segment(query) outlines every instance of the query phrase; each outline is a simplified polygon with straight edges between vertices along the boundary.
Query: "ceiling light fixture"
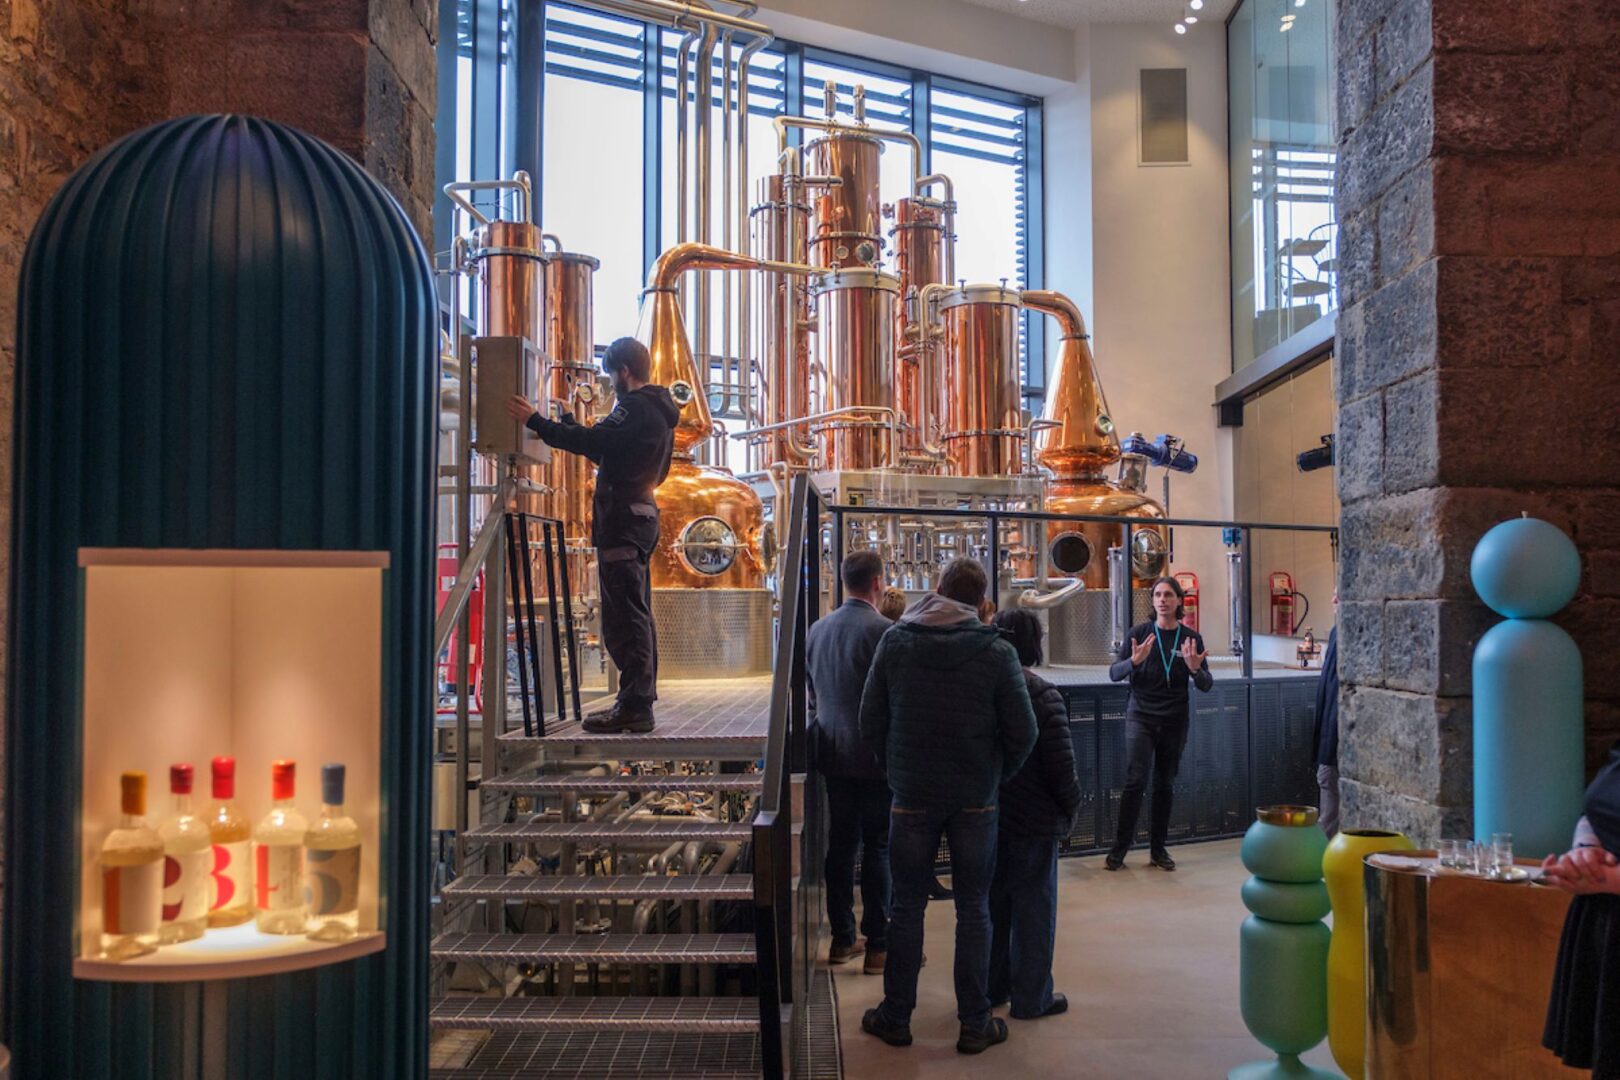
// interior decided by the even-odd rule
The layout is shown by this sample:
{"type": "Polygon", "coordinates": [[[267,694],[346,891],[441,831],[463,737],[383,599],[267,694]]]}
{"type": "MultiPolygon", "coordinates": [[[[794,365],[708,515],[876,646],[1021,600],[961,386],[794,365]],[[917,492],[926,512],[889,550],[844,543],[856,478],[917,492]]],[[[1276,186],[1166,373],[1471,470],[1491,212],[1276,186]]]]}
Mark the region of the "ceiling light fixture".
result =
{"type": "Polygon", "coordinates": [[[1198,16],[1190,14],[1184,17],[1184,22],[1187,24],[1196,24],[1198,21],[1198,16]]]}
{"type": "Polygon", "coordinates": [[[1204,6],[1204,0],[1190,0],[1189,7],[1194,11],[1202,10],[1204,6]]]}
{"type": "Polygon", "coordinates": [[[1187,32],[1185,24],[1177,23],[1174,28],[1176,33],[1180,35],[1183,35],[1187,32]]]}

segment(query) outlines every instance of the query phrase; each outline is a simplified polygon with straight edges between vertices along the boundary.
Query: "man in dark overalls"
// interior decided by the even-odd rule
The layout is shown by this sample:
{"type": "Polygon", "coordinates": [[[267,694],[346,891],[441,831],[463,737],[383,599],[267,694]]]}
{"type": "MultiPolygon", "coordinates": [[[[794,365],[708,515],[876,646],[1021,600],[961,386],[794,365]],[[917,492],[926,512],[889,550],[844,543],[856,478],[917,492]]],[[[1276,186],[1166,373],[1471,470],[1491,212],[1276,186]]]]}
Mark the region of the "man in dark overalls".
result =
{"type": "Polygon", "coordinates": [[[609,713],[587,718],[583,726],[588,733],[645,733],[654,730],[653,703],[656,699],[657,649],[651,605],[649,557],[659,538],[659,516],[653,492],[668,474],[673,448],[673,432],[681,410],[664,386],[649,384],[651,362],[647,347],[629,337],[615,340],[604,353],[603,368],[613,381],[618,404],[609,415],[591,426],[579,425],[569,413],[556,422],[540,415],[530,401],[518,395],[509,399],[507,409],[550,446],[584,456],[598,466],[592,510],[592,543],[597,549],[600,587],[603,643],[621,674],[617,703],[609,713]]]}

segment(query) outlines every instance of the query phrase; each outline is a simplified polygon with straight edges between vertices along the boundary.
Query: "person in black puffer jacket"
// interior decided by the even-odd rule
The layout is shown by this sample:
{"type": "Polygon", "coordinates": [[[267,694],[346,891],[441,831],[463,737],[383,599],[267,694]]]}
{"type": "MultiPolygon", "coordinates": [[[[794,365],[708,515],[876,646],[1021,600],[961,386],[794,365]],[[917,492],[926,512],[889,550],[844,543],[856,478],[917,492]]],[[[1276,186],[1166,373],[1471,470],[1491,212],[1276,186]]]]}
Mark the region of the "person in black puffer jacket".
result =
{"type": "Polygon", "coordinates": [[[1031,670],[1042,663],[1042,629],[1036,616],[1024,610],[1013,609],[997,614],[992,622],[1016,648],[1039,726],[1037,744],[1019,772],[1001,785],[997,862],[991,890],[992,941],[989,992],[993,1006],[1010,1001],[1013,1018],[1031,1019],[1060,1014],[1067,1010],[1067,997],[1053,991],[1052,965],[1054,952],[1057,903],[1057,851],[1059,841],[1071,832],[1082,801],[1066,705],[1060,691],[1031,670]]]}

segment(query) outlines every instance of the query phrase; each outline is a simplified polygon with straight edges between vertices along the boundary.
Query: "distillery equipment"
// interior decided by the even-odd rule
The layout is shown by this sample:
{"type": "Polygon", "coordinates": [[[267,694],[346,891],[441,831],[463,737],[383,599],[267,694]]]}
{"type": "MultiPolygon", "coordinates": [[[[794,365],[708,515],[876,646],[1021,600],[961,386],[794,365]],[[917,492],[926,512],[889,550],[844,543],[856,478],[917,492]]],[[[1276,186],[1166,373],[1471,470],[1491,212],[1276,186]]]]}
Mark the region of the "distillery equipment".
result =
{"type": "Polygon", "coordinates": [[[966,285],[944,294],[937,304],[943,328],[941,338],[944,366],[942,413],[945,419],[942,437],[951,473],[962,476],[1009,476],[1023,471],[1022,444],[1025,434],[1019,364],[1019,334],[1022,311],[1021,294],[1002,285],[966,285]]]}
{"type": "Polygon", "coordinates": [[[827,411],[809,428],[822,444],[822,462],[834,469],[863,469],[893,466],[896,447],[893,432],[895,377],[894,336],[899,278],[866,267],[827,270],[814,276],[811,288],[817,329],[815,354],[824,385],[821,396],[827,411]]]}

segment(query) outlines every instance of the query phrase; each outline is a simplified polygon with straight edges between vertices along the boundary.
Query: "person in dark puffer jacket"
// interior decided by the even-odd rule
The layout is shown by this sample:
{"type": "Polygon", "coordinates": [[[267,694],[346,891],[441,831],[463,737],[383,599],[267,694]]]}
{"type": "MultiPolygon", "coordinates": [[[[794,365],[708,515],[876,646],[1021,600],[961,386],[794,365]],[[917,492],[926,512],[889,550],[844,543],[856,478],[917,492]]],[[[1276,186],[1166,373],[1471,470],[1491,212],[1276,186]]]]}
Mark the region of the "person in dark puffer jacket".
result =
{"type": "Polygon", "coordinates": [[[1038,723],[1038,742],[1018,774],[1001,784],[997,862],[991,890],[992,935],[989,992],[993,1007],[1010,1001],[1012,1017],[1029,1020],[1066,1012],[1067,997],[1053,991],[1052,969],[1057,913],[1057,853],[1059,840],[1071,833],[1082,799],[1066,704],[1059,690],[1030,670],[1042,663],[1042,630],[1039,620],[1028,611],[1014,609],[997,614],[992,622],[1016,648],[1038,723]]]}
{"type": "Polygon", "coordinates": [[[891,813],[890,851],[892,902],[882,1004],[863,1015],[862,1029],[892,1045],[908,1046],[923,946],[923,919],[941,835],[949,841],[956,916],[955,988],[960,1025],[958,1052],[975,1054],[1007,1038],[1006,1022],[991,1016],[987,985],[990,937],[988,895],[995,854],[999,783],[1016,773],[1034,745],[1037,727],[1016,650],[977,615],[988,584],[982,567],[972,559],[958,558],[945,568],[936,591],[916,602],[879,642],[862,697],[860,731],[884,767],[895,797],[891,813]]]}

